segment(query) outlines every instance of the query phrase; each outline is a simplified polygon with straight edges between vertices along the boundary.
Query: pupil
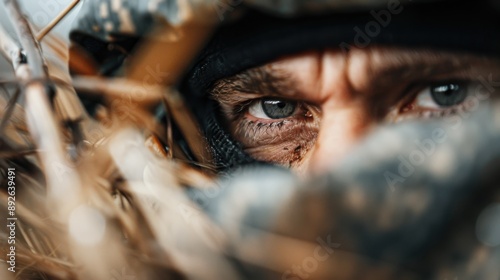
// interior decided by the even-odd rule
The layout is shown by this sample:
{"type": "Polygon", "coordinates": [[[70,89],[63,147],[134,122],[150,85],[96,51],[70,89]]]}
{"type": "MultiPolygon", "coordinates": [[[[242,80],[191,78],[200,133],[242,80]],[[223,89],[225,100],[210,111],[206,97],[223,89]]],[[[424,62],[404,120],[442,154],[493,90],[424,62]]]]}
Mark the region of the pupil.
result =
{"type": "Polygon", "coordinates": [[[271,118],[272,119],[281,119],[289,117],[295,112],[296,104],[296,103],[288,101],[278,100],[263,100],[261,104],[263,110],[267,117],[271,118]]]}
{"type": "Polygon", "coordinates": [[[449,107],[457,105],[461,103],[465,100],[467,96],[467,92],[465,88],[459,84],[453,83],[448,84],[435,86],[431,88],[431,95],[433,99],[439,106],[444,107],[449,107]]]}

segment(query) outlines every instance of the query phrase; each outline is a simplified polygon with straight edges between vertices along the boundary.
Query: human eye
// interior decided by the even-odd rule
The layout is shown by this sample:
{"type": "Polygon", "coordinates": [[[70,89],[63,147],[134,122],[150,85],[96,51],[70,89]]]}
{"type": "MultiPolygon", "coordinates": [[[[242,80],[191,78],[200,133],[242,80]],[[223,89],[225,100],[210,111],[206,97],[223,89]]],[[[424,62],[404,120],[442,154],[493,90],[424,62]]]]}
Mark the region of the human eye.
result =
{"type": "Polygon", "coordinates": [[[258,160],[261,160],[290,167],[297,165],[301,160],[307,151],[311,149],[315,142],[319,130],[320,114],[319,109],[315,106],[302,101],[291,100],[278,97],[272,97],[260,96],[255,98],[251,98],[241,101],[242,104],[233,105],[231,108],[238,108],[228,119],[232,120],[229,124],[232,135],[242,146],[251,155],[258,160]]]}
{"type": "Polygon", "coordinates": [[[429,83],[419,87],[415,94],[411,94],[409,100],[406,100],[399,112],[399,120],[410,118],[427,118],[442,117],[455,114],[468,109],[472,104],[474,97],[478,95],[484,94],[484,89],[478,82],[470,81],[442,81],[429,83]]]}
{"type": "Polygon", "coordinates": [[[259,119],[266,120],[273,120],[286,119],[292,117],[297,113],[298,109],[297,102],[273,98],[262,98],[264,99],[259,99],[252,102],[248,109],[248,113],[252,116],[259,119]]]}
{"type": "Polygon", "coordinates": [[[462,83],[450,82],[430,86],[426,88],[417,95],[416,101],[416,105],[423,108],[432,109],[439,109],[448,108],[462,104],[466,99],[468,95],[468,90],[467,86],[462,83]]]}

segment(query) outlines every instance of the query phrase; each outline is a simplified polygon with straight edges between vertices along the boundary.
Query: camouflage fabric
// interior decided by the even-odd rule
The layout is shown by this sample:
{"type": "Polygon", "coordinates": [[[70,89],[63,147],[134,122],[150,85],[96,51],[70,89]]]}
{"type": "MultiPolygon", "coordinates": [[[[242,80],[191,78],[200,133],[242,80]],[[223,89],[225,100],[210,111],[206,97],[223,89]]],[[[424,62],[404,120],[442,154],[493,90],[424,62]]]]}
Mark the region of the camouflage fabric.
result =
{"type": "Polygon", "coordinates": [[[327,175],[301,183],[285,170],[241,170],[222,184],[217,195],[210,199],[200,194],[192,195],[222,227],[232,240],[228,247],[231,257],[237,259],[243,274],[251,279],[500,279],[500,190],[498,180],[500,164],[500,103],[494,106],[484,107],[440,121],[395,125],[381,128],[368,139],[337,168],[327,175]]]}
{"type": "Polygon", "coordinates": [[[110,40],[114,34],[144,35],[151,31],[155,23],[164,22],[173,25],[177,25],[183,22],[183,10],[194,10],[204,7],[214,12],[221,20],[225,20],[225,14],[245,5],[254,7],[280,15],[294,15],[302,13],[310,13],[328,10],[338,10],[367,9],[381,7],[387,5],[387,0],[307,0],[282,0],[278,1],[256,0],[188,0],[184,1],[170,0],[88,0],[84,4],[72,30],[94,35],[104,40],[110,40]]]}
{"type": "Polygon", "coordinates": [[[180,21],[178,1],[174,0],[147,0],[143,1],[127,0],[93,0],[91,1],[86,1],[82,7],[78,18],[75,22],[73,30],[93,35],[103,40],[109,40],[113,34],[120,34],[139,35],[148,33],[157,21],[161,20],[173,24],[178,24],[180,21]]]}

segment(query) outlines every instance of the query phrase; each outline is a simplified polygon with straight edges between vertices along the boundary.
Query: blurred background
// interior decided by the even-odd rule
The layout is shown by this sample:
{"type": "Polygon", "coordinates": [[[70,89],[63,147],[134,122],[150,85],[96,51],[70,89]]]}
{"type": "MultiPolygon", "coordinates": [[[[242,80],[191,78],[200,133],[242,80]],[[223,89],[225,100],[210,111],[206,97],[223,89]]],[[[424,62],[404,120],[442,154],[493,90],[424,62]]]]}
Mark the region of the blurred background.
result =
{"type": "MultiPolygon", "coordinates": [[[[40,1],[20,0],[23,9],[28,15],[37,30],[41,29],[45,26],[61,11],[70,4],[71,0],[46,0],[40,1]]],[[[69,42],[68,35],[73,22],[80,9],[83,1],[74,9],[55,27],[51,33],[58,34],[64,41],[69,42]]],[[[0,55],[0,76],[7,78],[13,78],[12,66],[6,61],[4,57],[0,55]]],[[[13,36],[13,33],[7,18],[6,12],[3,7],[0,10],[0,22],[2,26],[7,27],[7,31],[13,36]]]]}

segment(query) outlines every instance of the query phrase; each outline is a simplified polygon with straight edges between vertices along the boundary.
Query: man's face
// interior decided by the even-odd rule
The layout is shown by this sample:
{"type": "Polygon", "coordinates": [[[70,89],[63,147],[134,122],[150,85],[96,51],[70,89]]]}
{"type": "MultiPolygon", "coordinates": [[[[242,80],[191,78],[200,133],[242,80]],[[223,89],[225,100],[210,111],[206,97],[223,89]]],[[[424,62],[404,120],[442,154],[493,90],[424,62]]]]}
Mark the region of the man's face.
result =
{"type": "Polygon", "coordinates": [[[212,96],[221,106],[228,127],[233,137],[240,142],[245,151],[256,159],[289,167],[301,174],[318,173],[334,165],[364,136],[377,125],[396,122],[445,117],[466,110],[473,96],[483,94],[488,89],[480,82],[491,75],[496,82],[500,73],[500,60],[489,57],[439,51],[381,47],[373,47],[343,53],[337,50],[311,51],[284,58],[219,81],[213,87],[212,96]]]}

